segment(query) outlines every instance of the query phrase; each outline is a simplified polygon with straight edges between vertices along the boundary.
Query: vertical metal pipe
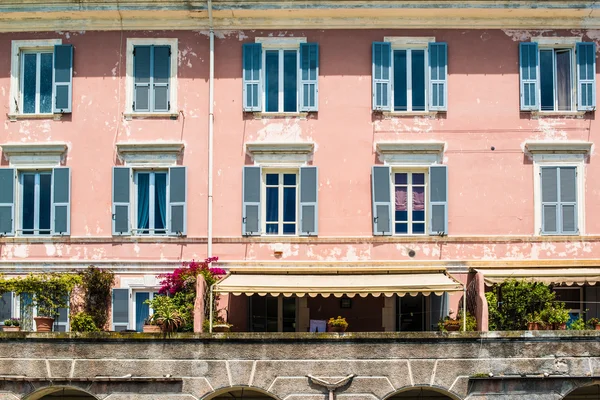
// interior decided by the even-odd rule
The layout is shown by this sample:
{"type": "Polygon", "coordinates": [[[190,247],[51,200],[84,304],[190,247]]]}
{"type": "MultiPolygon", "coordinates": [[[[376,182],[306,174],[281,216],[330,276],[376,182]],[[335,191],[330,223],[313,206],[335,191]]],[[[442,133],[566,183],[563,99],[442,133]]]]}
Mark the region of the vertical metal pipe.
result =
{"type": "Polygon", "coordinates": [[[209,44],[210,48],[209,65],[209,110],[208,155],[208,173],[207,220],[207,253],[208,257],[212,257],[213,235],[213,158],[214,126],[214,34],[212,12],[212,1],[208,0],[207,2],[209,21],[209,44]]]}

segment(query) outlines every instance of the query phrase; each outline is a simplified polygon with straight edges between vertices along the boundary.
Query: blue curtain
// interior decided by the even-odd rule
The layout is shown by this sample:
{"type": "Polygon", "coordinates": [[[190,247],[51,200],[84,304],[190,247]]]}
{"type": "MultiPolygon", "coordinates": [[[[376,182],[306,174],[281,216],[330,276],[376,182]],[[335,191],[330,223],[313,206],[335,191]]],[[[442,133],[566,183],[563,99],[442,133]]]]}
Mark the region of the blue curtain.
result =
{"type": "Polygon", "coordinates": [[[156,197],[155,208],[158,204],[158,212],[155,212],[155,229],[166,229],[166,174],[156,174],[155,177],[155,199],[156,197]]]}
{"type": "Polygon", "coordinates": [[[143,302],[149,299],[149,292],[137,292],[135,300],[136,300],[135,321],[136,331],[141,332],[143,331],[144,320],[149,316],[149,305],[143,302]]]}
{"type": "MultiPolygon", "coordinates": [[[[137,225],[138,229],[149,229],[149,174],[138,174],[138,218],[137,225]]],[[[148,233],[147,231],[143,233],[148,233]]]]}

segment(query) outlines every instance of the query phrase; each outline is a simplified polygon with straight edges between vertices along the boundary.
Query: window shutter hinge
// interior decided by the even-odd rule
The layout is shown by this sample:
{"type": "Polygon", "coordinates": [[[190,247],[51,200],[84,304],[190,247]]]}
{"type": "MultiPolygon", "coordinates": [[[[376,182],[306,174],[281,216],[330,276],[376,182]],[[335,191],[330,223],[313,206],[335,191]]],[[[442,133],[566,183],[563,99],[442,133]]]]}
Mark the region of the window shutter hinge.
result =
{"type": "Polygon", "coordinates": [[[170,57],[172,53],[171,48],[170,46],[169,48],[169,55],[170,57]]]}
{"type": "Polygon", "coordinates": [[[169,112],[171,107],[170,106],[170,101],[168,101],[168,108],[169,112]]]}
{"type": "Polygon", "coordinates": [[[135,110],[135,102],[133,102],[132,105],[132,109],[135,110]]]}
{"type": "Polygon", "coordinates": [[[134,57],[136,54],[136,50],[134,47],[133,52],[134,57]]]}

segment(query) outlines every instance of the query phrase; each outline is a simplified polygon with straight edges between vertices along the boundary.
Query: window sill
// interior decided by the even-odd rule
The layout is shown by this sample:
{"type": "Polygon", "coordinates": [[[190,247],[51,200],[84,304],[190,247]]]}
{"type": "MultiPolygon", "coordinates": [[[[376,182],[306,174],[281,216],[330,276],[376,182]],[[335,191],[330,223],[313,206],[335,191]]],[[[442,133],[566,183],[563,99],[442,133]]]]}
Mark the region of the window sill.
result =
{"type": "Polygon", "coordinates": [[[394,112],[384,111],[380,113],[386,118],[384,119],[389,119],[399,117],[409,117],[420,116],[432,118],[435,118],[439,112],[437,111],[396,111],[394,112]]]}
{"type": "Polygon", "coordinates": [[[538,119],[546,117],[568,117],[583,118],[587,111],[531,111],[532,119],[538,119]]]}
{"type": "Polygon", "coordinates": [[[176,112],[157,113],[153,112],[126,112],[122,114],[124,115],[125,120],[129,121],[133,119],[139,119],[137,118],[143,119],[148,118],[161,119],[166,119],[177,120],[180,113],[176,112]]]}
{"type": "Polygon", "coordinates": [[[309,112],[285,112],[281,113],[259,112],[253,112],[252,114],[255,119],[278,118],[294,118],[307,119],[309,112]]]}
{"type": "Polygon", "coordinates": [[[19,113],[15,114],[7,114],[8,117],[11,122],[16,122],[17,120],[36,119],[46,119],[61,120],[63,114],[62,113],[58,113],[54,114],[55,113],[32,114],[22,114],[19,113]]]}

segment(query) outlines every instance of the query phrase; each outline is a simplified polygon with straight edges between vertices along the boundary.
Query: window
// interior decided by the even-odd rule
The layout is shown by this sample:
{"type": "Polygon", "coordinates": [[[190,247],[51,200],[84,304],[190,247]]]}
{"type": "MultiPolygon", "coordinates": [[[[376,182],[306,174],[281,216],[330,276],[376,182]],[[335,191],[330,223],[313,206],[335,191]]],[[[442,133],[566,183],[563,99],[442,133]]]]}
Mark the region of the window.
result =
{"type": "Polygon", "coordinates": [[[426,227],[426,182],[427,180],[425,172],[394,172],[394,179],[395,206],[394,219],[394,234],[424,234],[427,232],[426,227]]]}
{"type": "Polygon", "coordinates": [[[12,41],[12,50],[11,95],[10,116],[14,118],[20,115],[34,115],[71,112],[72,94],[73,50],[73,45],[62,45],[60,40],[50,40],[46,41],[12,41]]]}
{"type": "Polygon", "coordinates": [[[304,39],[290,38],[257,38],[258,43],[244,44],[243,49],[243,103],[244,111],[275,113],[291,113],[317,111],[318,79],[318,43],[306,43],[304,39]]]}
{"type": "Polygon", "coordinates": [[[244,235],[317,235],[317,167],[304,167],[278,170],[254,166],[244,167],[243,208],[243,221],[242,226],[244,235]]]}
{"type": "Polygon", "coordinates": [[[145,304],[145,301],[154,299],[153,298],[159,294],[152,291],[135,291],[133,298],[134,303],[132,308],[134,312],[135,330],[138,332],[142,332],[144,323],[149,316],[154,312],[150,307],[149,304],[145,304]]]}
{"type": "Polygon", "coordinates": [[[51,231],[51,194],[52,176],[50,171],[44,172],[29,172],[21,174],[21,233],[24,235],[49,235],[51,231]]]}
{"type": "Polygon", "coordinates": [[[591,42],[577,42],[573,40],[563,40],[560,44],[558,38],[538,38],[539,42],[533,42],[520,43],[521,110],[556,112],[586,111],[595,109],[595,44],[591,42]]]}
{"type": "Polygon", "coordinates": [[[113,235],[186,235],[186,220],[187,208],[186,167],[177,167],[168,167],[162,170],[158,169],[141,168],[135,170],[130,167],[113,167],[113,235]]]}
{"type": "Polygon", "coordinates": [[[540,168],[542,213],[542,234],[578,234],[578,229],[577,184],[577,168],[574,166],[565,166],[557,167],[545,166],[540,168]]]}
{"type": "Polygon", "coordinates": [[[127,39],[128,54],[127,65],[127,101],[126,116],[131,116],[135,114],[176,115],[177,111],[176,101],[177,97],[177,87],[176,83],[177,73],[177,39],[127,39]]]}
{"type": "Polygon", "coordinates": [[[565,303],[565,308],[569,310],[570,319],[567,323],[568,326],[582,314],[583,308],[583,288],[579,287],[554,287],[553,290],[556,294],[556,301],[560,301],[565,303]]]}
{"type": "Polygon", "coordinates": [[[282,296],[274,297],[270,295],[262,296],[256,294],[250,297],[249,307],[250,311],[250,330],[253,332],[296,332],[296,297],[284,297],[282,296]]]}
{"type": "Polygon", "coordinates": [[[385,38],[391,41],[373,42],[373,109],[378,111],[411,112],[441,111],[447,109],[447,48],[446,43],[434,43],[435,38],[385,38]]]}

